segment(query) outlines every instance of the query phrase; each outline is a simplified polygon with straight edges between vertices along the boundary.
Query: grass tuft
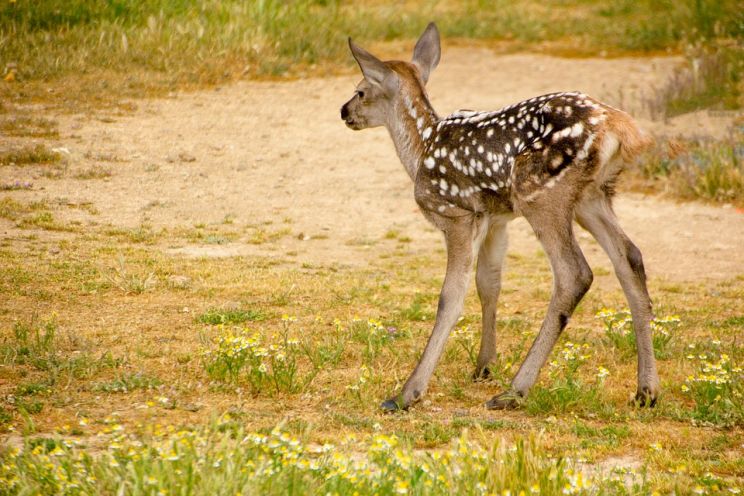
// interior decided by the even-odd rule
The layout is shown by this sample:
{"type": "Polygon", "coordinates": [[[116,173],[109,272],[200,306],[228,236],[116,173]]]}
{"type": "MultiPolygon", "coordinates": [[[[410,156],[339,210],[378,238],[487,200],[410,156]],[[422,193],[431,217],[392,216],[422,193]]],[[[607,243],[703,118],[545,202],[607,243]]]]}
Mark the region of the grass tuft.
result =
{"type": "Polygon", "coordinates": [[[49,149],[46,145],[40,144],[32,146],[28,145],[21,148],[5,151],[0,151],[0,165],[13,165],[18,166],[40,164],[51,164],[59,162],[62,156],[58,153],[49,149]]]}
{"type": "Polygon", "coordinates": [[[645,185],[661,192],[665,192],[687,200],[700,199],[717,202],[729,202],[739,205],[744,205],[744,127],[733,131],[729,138],[721,141],[701,140],[670,140],[648,153],[634,171],[643,180],[645,185]]]}
{"type": "Polygon", "coordinates": [[[189,2],[126,0],[92,3],[85,0],[40,0],[3,3],[0,9],[0,59],[9,62],[4,72],[13,72],[11,90],[18,85],[18,95],[58,99],[63,105],[73,101],[104,103],[114,94],[121,98],[166,92],[178,88],[220,83],[246,77],[270,77],[332,71],[353,65],[344,40],[351,34],[361,42],[411,40],[418,36],[428,21],[437,20],[444,37],[489,40],[517,48],[554,49],[563,53],[596,54],[680,49],[686,44],[704,42],[717,38],[737,38],[743,34],[736,0],[621,0],[609,6],[606,2],[577,0],[507,1],[459,0],[452,2],[406,2],[389,5],[378,2],[342,2],[338,0],[265,0],[253,2],[204,0],[189,2]],[[36,81],[64,80],[63,89],[51,94],[34,85],[36,81]]]}
{"type": "Polygon", "coordinates": [[[238,324],[250,321],[260,321],[266,318],[265,314],[261,311],[249,309],[221,309],[211,308],[197,318],[197,321],[204,324],[213,325],[238,324]]]}

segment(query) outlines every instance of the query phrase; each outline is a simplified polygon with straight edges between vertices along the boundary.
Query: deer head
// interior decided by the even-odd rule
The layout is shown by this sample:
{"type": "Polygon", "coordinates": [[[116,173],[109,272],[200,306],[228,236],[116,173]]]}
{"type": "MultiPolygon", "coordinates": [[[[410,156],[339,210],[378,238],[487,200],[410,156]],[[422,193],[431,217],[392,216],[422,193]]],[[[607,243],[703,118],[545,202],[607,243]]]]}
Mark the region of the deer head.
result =
{"type": "Polygon", "coordinates": [[[411,101],[417,97],[425,96],[423,88],[431,72],[437,65],[440,59],[440,44],[439,33],[434,23],[430,23],[416,44],[411,63],[398,61],[382,61],[349,39],[349,47],[365,78],[356,86],[355,95],[341,107],[341,117],[351,129],[358,130],[386,125],[395,114],[396,105],[403,99],[408,98],[409,106],[411,101]]]}

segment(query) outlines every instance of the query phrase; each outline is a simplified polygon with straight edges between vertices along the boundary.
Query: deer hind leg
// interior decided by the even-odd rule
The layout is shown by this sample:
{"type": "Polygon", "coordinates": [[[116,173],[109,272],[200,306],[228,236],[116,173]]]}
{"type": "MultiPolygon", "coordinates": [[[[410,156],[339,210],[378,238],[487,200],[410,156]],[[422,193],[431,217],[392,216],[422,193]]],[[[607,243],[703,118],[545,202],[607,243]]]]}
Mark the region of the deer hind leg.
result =
{"type": "Polygon", "coordinates": [[[476,380],[489,377],[491,373],[488,366],[496,356],[496,326],[497,304],[500,291],[503,262],[507,246],[507,237],[506,220],[494,219],[482,244],[478,255],[476,275],[476,285],[482,308],[482,334],[479,353],[473,378],[476,380]]]}
{"type": "Polygon", "coordinates": [[[516,408],[520,398],[525,397],[536,381],[541,369],[578,303],[591,286],[593,275],[575,239],[572,228],[573,215],[571,197],[571,188],[557,188],[553,190],[548,190],[535,201],[527,204],[520,209],[534,230],[549,259],[554,278],[553,291],[546,315],[538,335],[511,384],[511,390],[493,397],[485,405],[490,409],[516,408]]]}
{"type": "Polygon", "coordinates": [[[635,399],[641,406],[655,406],[659,387],[659,382],[653,350],[650,323],[653,317],[651,302],[646,284],[646,277],[641,252],[621,229],[611,206],[610,199],[602,191],[596,191],[576,205],[576,217],[580,225],[590,232],[608,255],[613,265],[617,277],[622,287],[631,310],[638,352],[638,387],[635,399]]]}

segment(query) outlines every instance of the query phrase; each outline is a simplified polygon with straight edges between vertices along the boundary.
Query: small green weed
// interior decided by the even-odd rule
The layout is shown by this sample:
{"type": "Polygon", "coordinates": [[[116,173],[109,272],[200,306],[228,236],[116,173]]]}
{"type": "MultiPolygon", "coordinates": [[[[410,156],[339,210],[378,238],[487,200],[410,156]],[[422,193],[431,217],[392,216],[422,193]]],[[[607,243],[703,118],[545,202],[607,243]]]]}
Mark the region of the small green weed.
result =
{"type": "Polygon", "coordinates": [[[13,336],[0,345],[0,355],[4,364],[21,365],[28,364],[39,370],[48,370],[57,358],[57,351],[55,345],[55,338],[57,330],[56,317],[40,322],[34,319],[29,323],[17,321],[13,326],[13,336]]]}
{"type": "Polygon", "coordinates": [[[39,164],[51,164],[61,161],[61,155],[51,150],[45,145],[38,144],[33,146],[29,145],[16,150],[0,151],[0,165],[13,165],[17,166],[39,164]]]}
{"type": "Polygon", "coordinates": [[[84,180],[99,179],[105,179],[111,177],[112,173],[110,169],[104,167],[98,166],[93,166],[77,173],[72,176],[76,179],[84,180]]]}
{"type": "Polygon", "coordinates": [[[434,314],[429,307],[430,303],[429,298],[425,295],[421,293],[416,293],[411,303],[408,307],[401,309],[398,313],[401,319],[417,322],[420,321],[429,321],[434,318],[434,314]]]}
{"type": "Polygon", "coordinates": [[[595,428],[590,426],[579,420],[576,420],[573,429],[574,434],[582,439],[581,444],[582,448],[590,448],[598,446],[602,446],[617,447],[623,439],[630,437],[631,433],[630,428],[626,425],[609,425],[602,427],[595,428]]]}
{"type": "Polygon", "coordinates": [[[352,340],[364,345],[362,352],[365,363],[369,364],[382,350],[389,343],[398,336],[398,329],[392,326],[386,327],[381,321],[374,319],[363,320],[358,318],[353,318],[348,329],[350,336],[352,340]]]}
{"type": "Polygon", "coordinates": [[[372,371],[364,364],[359,367],[359,377],[354,383],[346,386],[346,390],[356,398],[358,402],[364,404],[366,400],[366,396],[365,393],[369,383],[373,377],[372,376],[372,371]]]}
{"type": "Polygon", "coordinates": [[[44,382],[32,382],[30,383],[19,384],[16,388],[15,392],[16,396],[29,396],[38,394],[42,394],[51,392],[51,384],[44,382]]]}
{"type": "Polygon", "coordinates": [[[118,288],[126,294],[141,294],[155,287],[157,280],[153,272],[149,272],[145,274],[130,272],[125,263],[124,256],[119,256],[117,264],[110,273],[104,274],[108,280],[113,286],[118,288]]]}
{"type": "Polygon", "coordinates": [[[555,413],[563,413],[577,409],[598,413],[607,413],[611,407],[604,401],[602,389],[604,381],[609,374],[607,369],[600,366],[597,371],[594,382],[586,385],[579,376],[579,370],[590,356],[590,348],[587,343],[581,344],[567,342],[560,351],[558,358],[549,362],[549,384],[545,386],[536,386],[530,393],[525,402],[526,409],[530,414],[555,413]]]}
{"type": "Polygon", "coordinates": [[[98,383],[93,385],[92,390],[97,392],[116,393],[127,393],[131,391],[143,389],[147,390],[156,388],[163,383],[160,379],[139,373],[127,374],[121,375],[110,381],[98,383]]]}
{"type": "Polygon", "coordinates": [[[202,324],[215,325],[238,324],[250,321],[261,321],[266,318],[265,314],[259,310],[247,309],[226,309],[210,308],[204,313],[197,317],[197,321],[202,324]]]}
{"type": "MultiPolygon", "coordinates": [[[[694,407],[691,415],[693,419],[718,425],[744,425],[744,371],[727,353],[693,346],[686,358],[695,364],[695,372],[687,377],[681,389],[684,394],[694,401],[694,407]]],[[[719,348],[718,342],[714,342],[712,347],[719,348]]]]}
{"type": "Polygon", "coordinates": [[[58,138],[59,134],[56,122],[43,118],[36,118],[20,115],[11,117],[0,120],[0,133],[9,136],[25,137],[48,138],[58,138]]]}
{"type": "Polygon", "coordinates": [[[202,363],[209,377],[220,382],[236,384],[248,382],[254,394],[268,393],[297,393],[306,389],[318,373],[318,369],[314,368],[299,375],[299,365],[304,353],[300,346],[300,341],[289,337],[290,324],[296,320],[292,317],[284,316],[281,334],[277,343],[266,344],[261,334],[245,328],[218,326],[219,333],[202,353],[202,363]]]}
{"type": "MultiPolygon", "coordinates": [[[[451,440],[446,448],[429,453],[414,450],[395,435],[351,436],[339,446],[328,443],[312,447],[280,426],[266,433],[246,432],[236,423],[226,419],[219,424],[195,430],[160,429],[145,436],[136,436],[121,429],[99,453],[90,455],[74,443],[55,439],[31,441],[21,450],[12,448],[0,453],[0,484],[11,494],[105,494],[118,487],[141,488],[143,493],[226,494],[348,494],[371,495],[417,494],[438,495],[465,494],[534,494],[555,495],[628,494],[625,483],[631,484],[635,494],[652,492],[636,475],[588,475],[563,457],[550,457],[534,438],[520,438],[512,445],[497,439],[486,444],[471,441],[466,432],[451,440]]],[[[433,444],[454,437],[454,432],[432,423],[424,432],[433,444]]]]}
{"type": "Polygon", "coordinates": [[[727,139],[719,140],[692,140],[686,141],[672,140],[662,144],[649,152],[636,170],[646,184],[684,199],[701,199],[717,202],[733,202],[744,206],[744,129],[736,128],[727,139]]]}
{"type": "MultiPolygon", "coordinates": [[[[603,308],[596,314],[596,318],[602,321],[604,325],[605,336],[611,345],[628,356],[636,354],[636,346],[635,335],[632,329],[632,317],[628,310],[617,311],[613,309],[603,308]]],[[[680,323],[679,315],[668,315],[660,318],[654,318],[650,324],[652,335],[652,342],[655,356],[659,359],[668,359],[671,355],[671,345],[676,335],[676,331],[680,323]]]]}
{"type": "Polygon", "coordinates": [[[716,44],[693,47],[688,51],[686,66],[677,70],[663,88],[649,102],[651,112],[658,118],[665,118],[705,108],[711,108],[725,110],[734,110],[741,107],[741,86],[744,63],[740,47],[716,44]]]}

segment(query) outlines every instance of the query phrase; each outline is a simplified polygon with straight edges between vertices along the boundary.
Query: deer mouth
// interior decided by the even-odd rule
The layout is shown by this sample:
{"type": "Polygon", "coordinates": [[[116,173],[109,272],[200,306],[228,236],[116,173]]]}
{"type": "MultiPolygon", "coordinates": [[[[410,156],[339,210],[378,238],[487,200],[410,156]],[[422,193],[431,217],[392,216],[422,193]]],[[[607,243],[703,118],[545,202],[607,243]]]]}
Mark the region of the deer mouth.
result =
{"type": "Polygon", "coordinates": [[[347,117],[344,121],[347,127],[353,130],[359,130],[363,129],[363,126],[352,118],[351,117],[347,117]]]}

